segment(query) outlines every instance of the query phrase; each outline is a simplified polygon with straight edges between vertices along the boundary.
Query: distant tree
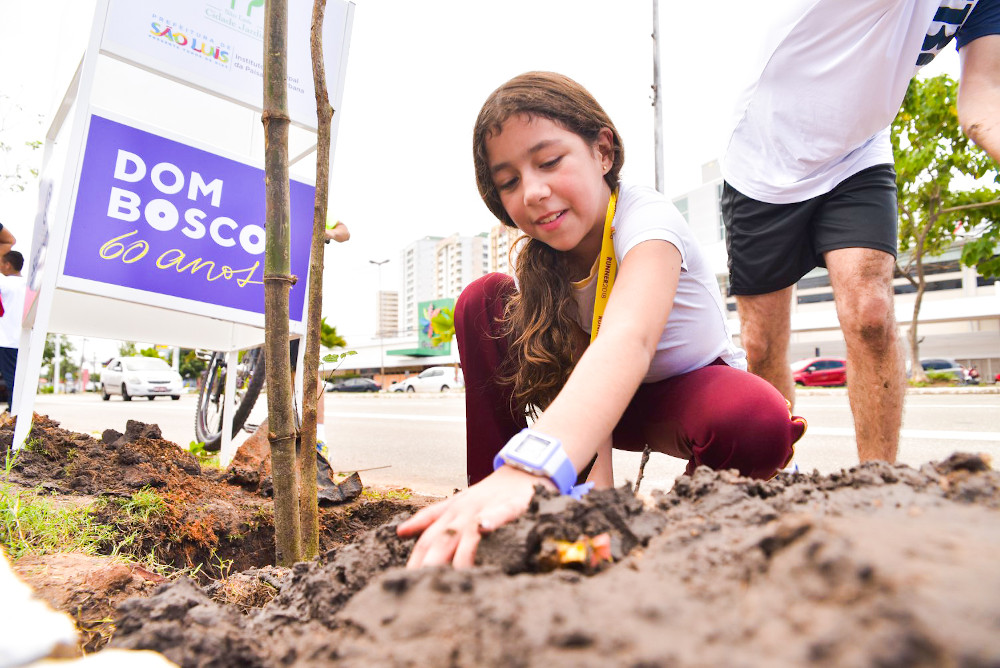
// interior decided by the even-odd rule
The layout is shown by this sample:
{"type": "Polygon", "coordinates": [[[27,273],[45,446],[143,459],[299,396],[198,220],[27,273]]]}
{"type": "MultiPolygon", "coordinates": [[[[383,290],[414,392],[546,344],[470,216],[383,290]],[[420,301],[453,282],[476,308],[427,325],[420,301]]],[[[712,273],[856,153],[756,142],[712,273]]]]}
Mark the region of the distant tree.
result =
{"type": "Polygon", "coordinates": [[[161,350],[153,346],[143,349],[138,352],[138,356],[157,358],[162,358],[161,350]]]}
{"type": "Polygon", "coordinates": [[[139,354],[135,341],[124,341],[119,344],[118,351],[118,356],[125,357],[138,356],[139,354]]]}
{"type": "Polygon", "coordinates": [[[919,358],[918,318],[926,285],[924,259],[940,254],[957,241],[970,235],[978,235],[978,240],[970,242],[963,253],[963,263],[976,264],[981,270],[1000,267],[1000,262],[993,258],[992,250],[1000,236],[1000,192],[996,187],[980,186],[964,190],[954,183],[956,179],[978,180],[993,172],[993,181],[997,184],[996,164],[961,132],[956,107],[957,83],[946,75],[910,82],[902,107],[892,125],[892,143],[894,151],[899,200],[899,251],[910,255],[905,267],[897,263],[897,272],[916,288],[912,324],[907,335],[914,380],[926,380],[919,358]]]}
{"type": "Polygon", "coordinates": [[[200,377],[204,371],[207,365],[206,361],[197,355],[195,350],[182,348],[180,353],[179,372],[183,379],[196,379],[200,377]]]}
{"type": "Polygon", "coordinates": [[[28,114],[6,94],[0,94],[0,155],[3,159],[0,163],[0,183],[10,191],[23,191],[31,180],[37,178],[39,171],[37,163],[40,156],[39,150],[43,144],[40,140],[16,140],[12,142],[8,138],[18,126],[33,125],[32,132],[37,131],[37,136],[42,136],[44,131],[42,127],[43,116],[39,114],[28,114]]]}
{"type": "Polygon", "coordinates": [[[342,348],[348,345],[345,339],[339,335],[335,326],[327,325],[325,317],[321,319],[320,328],[321,329],[320,340],[321,345],[326,348],[342,348]]]}
{"type": "Polygon", "coordinates": [[[76,376],[79,370],[79,365],[72,360],[75,347],[66,335],[47,334],[43,351],[42,365],[52,369],[54,368],[54,364],[56,341],[58,340],[60,347],[60,367],[62,375],[68,372],[76,376]]]}

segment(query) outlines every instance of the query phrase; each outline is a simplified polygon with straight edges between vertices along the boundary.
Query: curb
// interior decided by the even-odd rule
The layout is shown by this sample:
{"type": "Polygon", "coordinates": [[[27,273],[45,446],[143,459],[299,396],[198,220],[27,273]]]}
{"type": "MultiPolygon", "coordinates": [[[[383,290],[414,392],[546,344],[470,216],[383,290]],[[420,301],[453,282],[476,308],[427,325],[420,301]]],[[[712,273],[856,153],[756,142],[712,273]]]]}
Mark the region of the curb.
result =
{"type": "MultiPolygon", "coordinates": [[[[933,395],[938,394],[980,394],[989,395],[1000,394],[1000,384],[982,386],[927,387],[908,387],[905,393],[914,395],[923,394],[933,395]]],[[[847,392],[847,387],[827,387],[821,388],[800,386],[796,388],[796,395],[807,396],[839,395],[847,392]]]]}

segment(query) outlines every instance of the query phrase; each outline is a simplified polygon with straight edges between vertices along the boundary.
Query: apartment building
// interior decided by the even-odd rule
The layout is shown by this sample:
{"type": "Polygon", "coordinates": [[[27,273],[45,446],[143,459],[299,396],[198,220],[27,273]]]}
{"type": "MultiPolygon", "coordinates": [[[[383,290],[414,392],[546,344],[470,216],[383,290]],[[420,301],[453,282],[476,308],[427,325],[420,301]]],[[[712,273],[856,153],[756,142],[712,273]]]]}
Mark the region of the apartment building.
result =
{"type": "Polygon", "coordinates": [[[398,319],[397,330],[404,335],[416,335],[418,326],[417,306],[419,302],[436,298],[435,289],[435,251],[442,237],[428,236],[410,243],[402,250],[400,256],[401,276],[401,290],[397,297],[398,309],[398,319]]]}
{"type": "Polygon", "coordinates": [[[435,250],[434,271],[434,299],[447,298],[457,298],[464,288],[476,279],[487,273],[489,262],[488,234],[483,233],[476,236],[461,236],[456,234],[438,241],[435,250]]]}
{"type": "Polygon", "coordinates": [[[376,295],[376,337],[396,337],[400,329],[399,310],[399,291],[379,290],[376,295]]]}
{"type": "Polygon", "coordinates": [[[513,275],[514,271],[513,265],[516,255],[512,253],[516,240],[521,236],[521,232],[517,229],[498,223],[490,229],[488,241],[489,246],[488,253],[488,271],[513,275]]]}

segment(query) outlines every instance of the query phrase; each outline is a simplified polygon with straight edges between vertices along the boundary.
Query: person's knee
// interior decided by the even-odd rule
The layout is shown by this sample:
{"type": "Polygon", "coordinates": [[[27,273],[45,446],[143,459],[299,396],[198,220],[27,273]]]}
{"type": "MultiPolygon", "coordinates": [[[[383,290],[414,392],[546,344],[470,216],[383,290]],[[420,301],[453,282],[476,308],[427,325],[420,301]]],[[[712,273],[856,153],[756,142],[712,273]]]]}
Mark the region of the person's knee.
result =
{"type": "Polygon", "coordinates": [[[742,476],[765,479],[770,478],[791,460],[794,444],[804,433],[805,425],[803,421],[791,418],[785,398],[768,383],[750,374],[730,373],[728,388],[719,392],[719,402],[713,407],[709,419],[711,427],[704,432],[707,436],[702,444],[693,448],[695,463],[706,465],[714,469],[737,469],[742,476]]]}
{"type": "Polygon", "coordinates": [[[794,444],[804,432],[804,422],[793,419],[783,398],[776,391],[749,397],[738,419],[731,426],[733,446],[730,468],[735,468],[746,477],[768,479],[789,462],[792,456],[794,444]]]}
{"type": "Polygon", "coordinates": [[[769,295],[765,298],[751,297],[737,297],[741,327],[740,336],[740,345],[746,350],[751,366],[765,366],[775,362],[787,364],[786,356],[790,332],[789,316],[785,307],[786,295],[769,295]]]}
{"type": "Polygon", "coordinates": [[[890,294],[878,292],[857,294],[853,299],[849,298],[846,307],[841,308],[840,313],[841,326],[845,337],[849,342],[869,348],[882,350],[890,346],[895,339],[896,331],[893,300],[890,294]]]}

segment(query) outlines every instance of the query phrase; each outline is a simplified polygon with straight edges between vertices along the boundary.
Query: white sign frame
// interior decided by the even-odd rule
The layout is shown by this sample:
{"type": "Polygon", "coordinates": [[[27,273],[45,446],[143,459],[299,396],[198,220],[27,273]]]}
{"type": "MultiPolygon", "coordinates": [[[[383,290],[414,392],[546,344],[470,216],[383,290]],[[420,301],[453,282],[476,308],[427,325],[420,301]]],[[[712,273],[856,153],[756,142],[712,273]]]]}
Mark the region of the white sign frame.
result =
{"type": "MultiPolygon", "coordinates": [[[[77,196],[89,117],[92,110],[91,98],[101,56],[115,58],[147,72],[182,83],[190,89],[231,100],[259,111],[259,105],[218,94],[202,81],[192,81],[117,53],[101,51],[111,4],[123,0],[98,0],[87,50],[46,135],[38,212],[29,260],[27,282],[36,292],[26,300],[15,382],[12,388],[12,414],[32,416],[46,334],[54,333],[148,341],[193,348],[205,348],[226,352],[228,360],[235,361],[238,351],[258,346],[264,341],[263,316],[247,319],[245,312],[233,313],[233,309],[191,309],[190,301],[171,297],[158,304],[136,303],[126,288],[119,291],[96,290],[91,281],[61,275],[66,257],[69,227],[77,196]]],[[[346,0],[330,0],[327,7],[338,6],[346,18],[340,48],[325,56],[328,79],[336,73],[328,87],[335,112],[331,130],[331,160],[335,150],[346,68],[354,5],[346,0]]],[[[220,464],[227,465],[235,453],[231,440],[231,413],[223,428],[220,464]]],[[[183,132],[171,127],[155,127],[155,133],[215,152],[220,149],[188,139],[183,132]]],[[[23,446],[30,431],[31,420],[18,419],[12,443],[15,450],[23,446]]],[[[301,321],[289,322],[292,335],[304,335],[307,314],[304,310],[301,321]]],[[[219,154],[253,166],[256,162],[229,152],[219,154]]],[[[231,404],[235,387],[227,381],[226,401],[231,404]]],[[[315,126],[315,101],[311,126],[300,117],[298,123],[306,128],[315,126]]],[[[296,391],[301,398],[301,374],[296,374],[296,391]]],[[[312,99],[312,70],[308,68],[309,94],[312,99]]],[[[308,150],[295,157],[295,162],[309,154],[308,150]]],[[[101,115],[114,117],[104,110],[101,115]]],[[[300,4],[306,0],[290,0],[300,4]]]]}

